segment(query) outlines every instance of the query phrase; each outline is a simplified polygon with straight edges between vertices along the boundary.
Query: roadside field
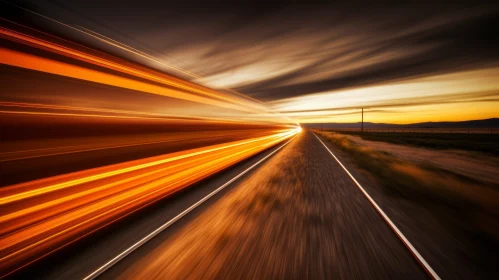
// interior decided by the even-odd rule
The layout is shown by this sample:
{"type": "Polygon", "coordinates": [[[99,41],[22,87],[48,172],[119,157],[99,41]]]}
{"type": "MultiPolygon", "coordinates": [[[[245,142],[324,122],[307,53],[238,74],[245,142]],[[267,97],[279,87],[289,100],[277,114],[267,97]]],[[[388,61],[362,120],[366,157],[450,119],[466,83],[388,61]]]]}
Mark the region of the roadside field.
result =
{"type": "Polygon", "coordinates": [[[481,152],[490,155],[499,155],[499,134],[478,134],[456,133],[427,133],[415,132],[411,133],[403,132],[377,132],[341,131],[337,131],[343,134],[358,136],[365,140],[374,141],[381,141],[396,144],[416,146],[437,149],[457,149],[470,151],[481,152]]]}

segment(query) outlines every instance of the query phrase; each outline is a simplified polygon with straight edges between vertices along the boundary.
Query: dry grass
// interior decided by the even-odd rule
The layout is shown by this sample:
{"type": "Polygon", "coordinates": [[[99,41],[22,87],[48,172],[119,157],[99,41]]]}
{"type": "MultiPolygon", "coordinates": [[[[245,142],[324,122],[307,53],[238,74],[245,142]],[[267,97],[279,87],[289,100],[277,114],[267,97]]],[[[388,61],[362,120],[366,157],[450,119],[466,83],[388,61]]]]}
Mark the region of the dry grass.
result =
{"type": "Polygon", "coordinates": [[[453,209],[467,209],[468,216],[458,217],[454,214],[455,218],[442,221],[453,227],[491,236],[495,239],[499,239],[499,195],[498,186],[472,178],[428,164],[409,162],[385,151],[375,149],[365,146],[365,141],[360,144],[348,137],[339,133],[323,132],[316,131],[334,145],[350,155],[358,166],[373,175],[388,194],[400,197],[429,207],[436,206],[441,209],[445,209],[446,213],[452,213],[453,209]]]}
{"type": "Polygon", "coordinates": [[[374,141],[379,141],[397,144],[441,150],[457,149],[484,153],[482,154],[498,156],[499,154],[499,147],[497,144],[499,141],[499,134],[483,133],[478,134],[458,133],[448,133],[449,129],[442,131],[447,131],[447,133],[425,133],[417,132],[413,133],[405,132],[366,132],[350,131],[340,132],[343,134],[358,136],[365,140],[374,141]]]}

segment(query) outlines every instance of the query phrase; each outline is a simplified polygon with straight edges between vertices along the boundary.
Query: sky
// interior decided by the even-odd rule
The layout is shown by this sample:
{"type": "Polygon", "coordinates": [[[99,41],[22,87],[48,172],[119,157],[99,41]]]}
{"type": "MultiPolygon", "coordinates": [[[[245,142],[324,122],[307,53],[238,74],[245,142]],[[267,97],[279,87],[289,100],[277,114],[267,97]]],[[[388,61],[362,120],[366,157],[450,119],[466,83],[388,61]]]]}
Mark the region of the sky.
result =
{"type": "MultiPolygon", "coordinates": [[[[255,2],[217,1],[151,1],[110,0],[106,1],[81,0],[63,1],[24,0],[11,1],[79,29],[91,31],[153,56],[155,61],[115,49],[117,54],[213,88],[223,90],[231,89],[262,101],[278,112],[299,122],[360,122],[360,108],[365,108],[365,120],[373,122],[406,123],[433,121],[455,121],[499,117],[499,29],[499,4],[475,1],[464,4],[439,4],[434,1],[415,4],[396,4],[384,5],[359,2],[333,2],[311,5],[304,1],[267,1],[262,4],[255,2]]],[[[95,37],[79,34],[87,44],[97,44],[95,37]]]]}

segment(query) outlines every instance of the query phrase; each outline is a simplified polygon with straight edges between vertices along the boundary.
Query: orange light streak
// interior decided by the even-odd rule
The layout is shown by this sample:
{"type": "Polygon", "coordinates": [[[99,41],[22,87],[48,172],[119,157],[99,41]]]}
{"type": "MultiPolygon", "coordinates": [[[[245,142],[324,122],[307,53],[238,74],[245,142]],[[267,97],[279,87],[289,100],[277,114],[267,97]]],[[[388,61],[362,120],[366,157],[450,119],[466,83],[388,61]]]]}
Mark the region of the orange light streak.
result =
{"type": "Polygon", "coordinates": [[[79,238],[110,222],[120,218],[155,201],[171,194],[236,163],[287,139],[298,133],[298,129],[293,129],[270,135],[226,143],[101,167],[15,185],[0,189],[0,271],[2,275],[79,238]]]}
{"type": "MultiPolygon", "coordinates": [[[[93,108],[87,107],[71,106],[67,106],[48,104],[31,103],[11,102],[0,102],[0,107],[15,108],[45,109],[58,110],[84,111],[88,112],[107,113],[117,114],[149,116],[159,118],[166,118],[164,117],[173,118],[186,118],[178,115],[164,114],[157,114],[145,112],[131,111],[111,109],[93,108]]],[[[220,119],[211,118],[214,120],[218,120],[220,119]]]]}
{"type": "Polygon", "coordinates": [[[170,97],[206,104],[227,108],[248,112],[255,112],[240,105],[225,102],[213,99],[163,87],[110,74],[65,63],[24,53],[8,49],[0,48],[0,63],[9,65],[48,73],[83,80],[134,90],[170,97]]]}
{"type": "MultiPolygon", "coordinates": [[[[200,101],[200,99],[193,100],[191,96],[190,100],[185,97],[192,94],[178,92],[178,96],[168,95],[167,96],[193,101],[225,107],[220,104],[229,103],[224,105],[230,108],[239,108],[239,110],[254,112],[265,112],[269,110],[260,104],[241,99],[206,88],[162,74],[151,71],[138,66],[127,65],[91,55],[53,43],[26,35],[4,28],[0,28],[0,36],[10,40],[18,42],[34,47],[90,63],[127,74],[177,88],[180,90],[196,93],[218,101],[226,101],[222,103],[207,103],[200,101]]],[[[25,60],[24,66],[12,64],[12,59],[5,58],[5,62],[0,58],[0,62],[11,65],[60,75],[67,76],[59,71],[55,73],[46,68],[42,69],[33,65],[29,68],[29,62],[36,63],[38,62],[26,57],[22,58],[18,57],[16,58],[25,60]]],[[[80,79],[88,80],[85,76],[79,75],[80,79]]],[[[158,92],[145,91],[147,92],[165,95],[158,92]]],[[[100,82],[91,78],[89,81],[100,82]]],[[[68,77],[78,78],[73,75],[68,77]]]]}
{"type": "MultiPolygon", "coordinates": [[[[124,137],[116,137],[103,139],[97,143],[93,142],[79,145],[68,145],[46,148],[32,149],[4,152],[0,152],[0,162],[5,162],[9,161],[34,158],[85,152],[138,146],[150,145],[164,143],[183,143],[195,141],[197,140],[197,132],[191,132],[187,133],[170,133],[155,139],[154,135],[142,138],[135,136],[131,139],[128,139],[124,137]],[[152,141],[148,138],[151,137],[156,140],[152,141]],[[110,142],[113,144],[106,144],[110,142]]],[[[209,134],[205,133],[203,139],[220,139],[220,137],[233,137],[233,140],[242,139],[247,139],[249,134],[254,137],[278,133],[281,130],[273,130],[269,131],[265,130],[247,130],[237,131],[210,132],[209,134]]]]}
{"type": "MultiPolygon", "coordinates": [[[[173,69],[194,78],[199,79],[204,78],[193,73],[167,63],[153,56],[139,50],[130,46],[115,40],[90,29],[77,25],[78,28],[70,27],[87,35],[97,39],[103,42],[120,48],[129,52],[140,56],[148,59],[155,62],[173,69]]],[[[259,100],[253,98],[245,95],[239,92],[229,88],[221,88],[224,90],[228,91],[232,93],[261,104],[265,104],[259,100]]]]}

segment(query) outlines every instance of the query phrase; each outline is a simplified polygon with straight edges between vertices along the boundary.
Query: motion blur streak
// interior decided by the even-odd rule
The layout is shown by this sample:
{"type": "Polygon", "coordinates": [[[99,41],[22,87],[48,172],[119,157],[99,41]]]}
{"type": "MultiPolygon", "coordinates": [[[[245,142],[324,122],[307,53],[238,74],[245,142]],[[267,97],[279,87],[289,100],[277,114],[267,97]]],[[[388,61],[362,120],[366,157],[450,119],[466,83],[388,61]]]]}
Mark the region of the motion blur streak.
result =
{"type": "Polygon", "coordinates": [[[269,112],[268,108],[261,104],[248,99],[215,91],[210,89],[135,65],[127,63],[113,61],[64,46],[37,38],[4,28],[0,28],[0,37],[9,40],[67,57],[132,76],[150,82],[144,82],[70,64],[17,51],[0,48],[0,63],[23,68],[104,84],[182,99],[227,108],[256,113],[269,112]],[[164,86],[173,87],[173,90],[164,86]],[[156,83],[163,85],[159,87],[156,83]]]}
{"type": "Polygon", "coordinates": [[[105,224],[120,218],[142,207],[177,191],[214,173],[262,151],[298,133],[299,129],[290,129],[268,136],[258,137],[158,156],[77,172],[10,186],[0,189],[0,235],[1,269],[2,275],[24,263],[31,261],[105,224]]]}
{"type": "Polygon", "coordinates": [[[64,76],[115,86],[151,93],[163,95],[201,103],[239,109],[241,107],[226,105],[223,103],[190,94],[175,91],[157,86],[144,83],[88,69],[51,60],[15,51],[4,49],[0,49],[1,62],[5,64],[64,76]]]}
{"type": "Polygon", "coordinates": [[[0,145],[0,240],[0,277],[7,275],[87,235],[194,183],[265,150],[299,133],[301,129],[287,119],[281,117],[263,103],[237,93],[222,92],[199,85],[51,34],[0,18],[0,53],[1,81],[5,86],[0,94],[0,124],[3,136],[0,145]]]}
{"type": "MultiPolygon", "coordinates": [[[[81,29],[71,27],[87,35],[97,39],[103,42],[116,47],[122,49],[131,53],[148,59],[155,62],[173,69],[194,78],[198,79],[202,79],[203,77],[182,69],[166,63],[161,60],[141,51],[134,48],[125,44],[112,39],[99,33],[80,26],[77,26],[81,29]]],[[[225,90],[237,95],[241,96],[246,99],[249,99],[258,103],[264,103],[259,100],[250,97],[229,88],[222,88],[225,90]]],[[[61,22],[55,21],[59,23],[61,22]]],[[[64,25],[66,24],[60,23],[64,25]]]]}

